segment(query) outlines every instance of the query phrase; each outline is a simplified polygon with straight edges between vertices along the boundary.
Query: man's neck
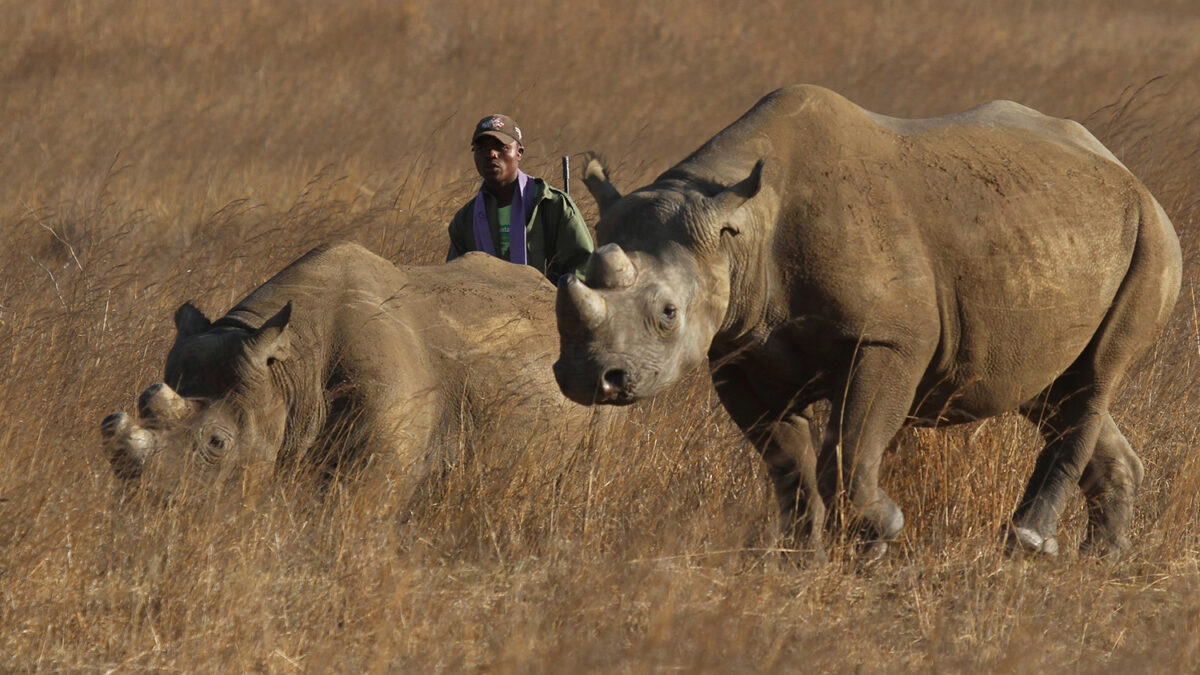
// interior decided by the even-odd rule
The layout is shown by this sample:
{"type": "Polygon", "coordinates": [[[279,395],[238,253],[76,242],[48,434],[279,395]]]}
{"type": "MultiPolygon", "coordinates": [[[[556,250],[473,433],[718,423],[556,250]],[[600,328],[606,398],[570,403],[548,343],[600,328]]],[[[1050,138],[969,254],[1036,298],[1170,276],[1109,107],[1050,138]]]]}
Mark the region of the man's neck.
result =
{"type": "Polygon", "coordinates": [[[515,178],[506,184],[501,184],[493,182],[485,181],[485,185],[490,193],[496,197],[499,206],[507,206],[511,204],[519,181],[515,178]]]}

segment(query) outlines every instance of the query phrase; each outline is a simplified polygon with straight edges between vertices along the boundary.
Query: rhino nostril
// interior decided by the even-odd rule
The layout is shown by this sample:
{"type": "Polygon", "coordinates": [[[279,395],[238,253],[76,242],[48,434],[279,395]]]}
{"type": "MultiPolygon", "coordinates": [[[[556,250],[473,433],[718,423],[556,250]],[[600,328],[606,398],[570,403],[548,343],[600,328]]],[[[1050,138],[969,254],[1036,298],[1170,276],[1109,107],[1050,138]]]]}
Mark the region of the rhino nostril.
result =
{"type": "Polygon", "coordinates": [[[627,384],[627,373],[622,369],[610,369],[603,374],[602,379],[602,388],[605,393],[610,394],[616,393],[624,391],[627,384]]]}

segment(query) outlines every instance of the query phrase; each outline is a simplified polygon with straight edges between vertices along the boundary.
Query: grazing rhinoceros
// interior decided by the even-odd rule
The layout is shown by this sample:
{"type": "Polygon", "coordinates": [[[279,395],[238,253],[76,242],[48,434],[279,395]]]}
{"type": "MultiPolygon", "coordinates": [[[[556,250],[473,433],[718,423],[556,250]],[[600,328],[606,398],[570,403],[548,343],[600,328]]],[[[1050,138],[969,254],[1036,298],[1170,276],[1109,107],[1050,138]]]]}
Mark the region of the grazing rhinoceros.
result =
{"type": "Polygon", "coordinates": [[[146,388],[138,400],[139,419],[118,412],[102,422],[102,435],[116,474],[133,484],[154,486],[161,493],[174,494],[184,481],[209,489],[229,477],[305,464],[326,470],[371,463],[395,478],[393,496],[403,503],[434,465],[455,460],[463,435],[499,431],[508,439],[553,443],[585,428],[589,410],[563,399],[553,381],[550,367],[556,345],[553,327],[553,286],[532,268],[513,265],[483,254],[470,254],[447,265],[400,268],[355,244],[339,243],[315,248],[269,280],[213,323],[189,303],[176,312],[177,338],[166,359],[165,381],[146,388]]]}
{"type": "Polygon", "coordinates": [[[905,120],[874,114],[823,88],[801,85],[776,91],[650,185],[619,199],[599,167],[589,166],[588,180],[601,207],[597,249],[589,260],[585,282],[561,280],[557,308],[562,352],[554,370],[563,393],[579,403],[623,404],[652,395],[708,357],[719,398],[769,466],[787,531],[803,534],[820,556],[821,525],[845,494],[849,519],[868,541],[889,541],[901,531],[904,516],[878,485],[881,454],[903,424],[954,424],[1018,410],[1038,425],[1046,442],[1007,533],[1012,549],[1055,554],[1058,519],[1076,483],[1087,497],[1089,524],[1084,545],[1106,550],[1127,547],[1132,500],[1143,476],[1142,464],[1108,413],[1111,399],[1132,359],[1151,343],[1170,314],[1180,286],[1181,256],[1177,237],[1164,211],[1141,183],[1083,127],[1003,100],[940,118],[905,120]],[[812,404],[825,400],[833,406],[816,452],[812,404]]]}

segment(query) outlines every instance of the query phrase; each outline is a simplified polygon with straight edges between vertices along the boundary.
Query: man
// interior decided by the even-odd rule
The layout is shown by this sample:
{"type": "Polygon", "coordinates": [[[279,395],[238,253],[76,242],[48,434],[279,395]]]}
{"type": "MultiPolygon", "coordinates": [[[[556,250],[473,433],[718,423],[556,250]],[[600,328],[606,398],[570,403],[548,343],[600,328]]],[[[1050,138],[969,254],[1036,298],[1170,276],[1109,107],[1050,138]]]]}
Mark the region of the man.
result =
{"type": "Polygon", "coordinates": [[[576,206],[567,194],[551,186],[542,179],[529,176],[518,168],[523,155],[522,132],[509,116],[496,114],[485,117],[475,126],[472,142],[475,166],[483,181],[478,194],[455,214],[449,227],[450,244],[447,261],[477,249],[517,264],[527,264],[541,270],[554,284],[562,274],[572,273],[582,277],[584,266],[593,247],[592,238],[576,206]]]}

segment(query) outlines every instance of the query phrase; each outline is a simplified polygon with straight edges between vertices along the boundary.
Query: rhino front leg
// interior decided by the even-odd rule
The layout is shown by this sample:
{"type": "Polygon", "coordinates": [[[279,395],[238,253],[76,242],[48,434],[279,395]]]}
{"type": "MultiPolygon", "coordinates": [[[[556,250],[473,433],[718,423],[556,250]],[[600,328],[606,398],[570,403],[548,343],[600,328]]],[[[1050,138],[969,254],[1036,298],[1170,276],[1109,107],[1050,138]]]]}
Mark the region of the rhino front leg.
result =
{"type": "Polygon", "coordinates": [[[896,538],[903,528],[904,518],[900,509],[879,486],[879,471],[883,453],[903,424],[911,407],[922,370],[919,359],[914,359],[889,346],[879,345],[860,345],[845,380],[844,397],[834,401],[817,468],[820,491],[826,502],[838,509],[840,495],[847,497],[850,510],[848,524],[868,541],[883,542],[896,538]]]}
{"type": "Polygon", "coordinates": [[[811,552],[815,560],[822,563],[826,558],[822,537],[826,514],[826,507],[817,488],[816,475],[816,460],[811,423],[807,412],[772,413],[769,406],[764,405],[744,374],[738,368],[726,366],[714,373],[714,384],[724,406],[740,429],[756,448],[767,465],[779,508],[781,529],[785,546],[802,548],[811,552]]]}
{"type": "Polygon", "coordinates": [[[806,417],[793,414],[773,425],[769,433],[770,439],[760,450],[773,483],[780,512],[780,519],[785,539],[803,543],[806,548],[811,549],[818,560],[825,560],[822,536],[827,510],[817,487],[816,472],[816,457],[810,423],[806,417]]]}

